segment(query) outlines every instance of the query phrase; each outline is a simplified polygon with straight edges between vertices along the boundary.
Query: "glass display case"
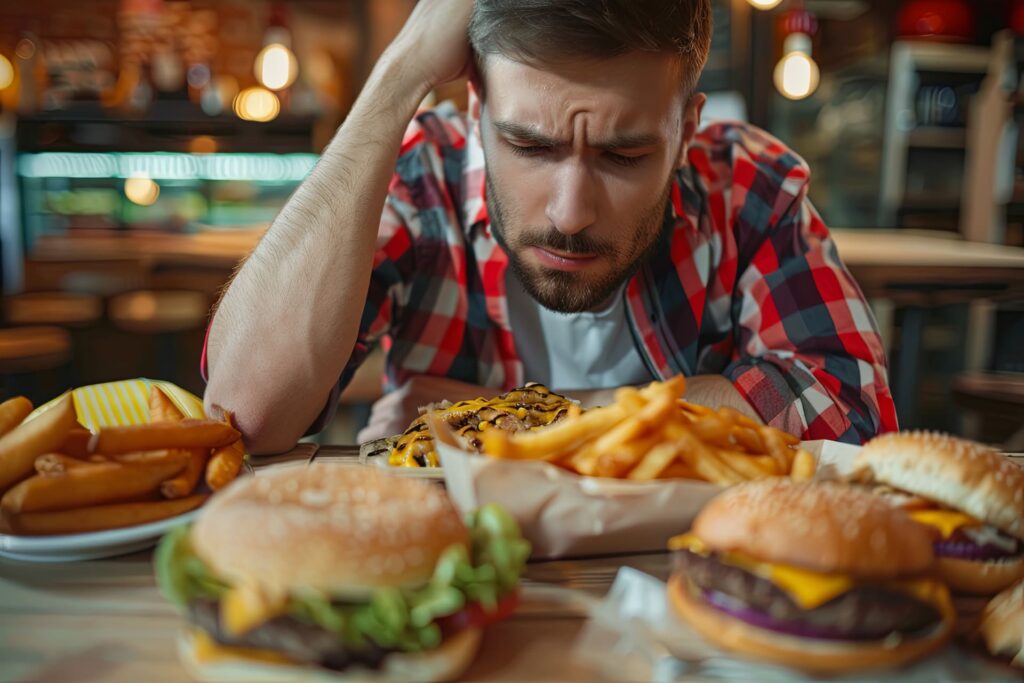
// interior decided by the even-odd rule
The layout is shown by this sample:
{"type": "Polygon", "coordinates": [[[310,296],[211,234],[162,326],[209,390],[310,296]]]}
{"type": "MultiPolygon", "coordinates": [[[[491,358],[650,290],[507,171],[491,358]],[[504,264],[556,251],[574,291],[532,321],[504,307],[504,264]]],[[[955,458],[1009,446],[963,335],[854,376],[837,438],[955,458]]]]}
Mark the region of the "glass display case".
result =
{"type": "Polygon", "coordinates": [[[312,154],[225,154],[40,152],[19,154],[16,168],[20,189],[24,248],[30,254],[34,243],[42,236],[84,235],[101,231],[145,230],[185,233],[206,229],[228,229],[232,227],[250,227],[269,223],[301,180],[309,173],[319,156],[312,154]]]}

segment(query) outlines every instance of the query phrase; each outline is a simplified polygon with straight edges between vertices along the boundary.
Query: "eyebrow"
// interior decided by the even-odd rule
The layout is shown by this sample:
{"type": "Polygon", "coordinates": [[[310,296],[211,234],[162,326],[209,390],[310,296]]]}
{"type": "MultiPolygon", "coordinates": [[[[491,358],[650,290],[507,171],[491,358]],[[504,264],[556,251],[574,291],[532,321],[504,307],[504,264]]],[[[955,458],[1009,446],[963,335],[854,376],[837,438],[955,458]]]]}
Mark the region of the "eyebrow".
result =
{"type": "MultiPolygon", "coordinates": [[[[541,133],[536,127],[508,121],[493,121],[492,125],[498,130],[508,136],[532,145],[547,147],[556,147],[567,143],[563,141],[541,133]]],[[[613,149],[627,149],[644,147],[658,144],[661,140],[660,136],[650,133],[624,133],[614,135],[609,139],[592,143],[591,147],[608,150],[613,149]]]]}

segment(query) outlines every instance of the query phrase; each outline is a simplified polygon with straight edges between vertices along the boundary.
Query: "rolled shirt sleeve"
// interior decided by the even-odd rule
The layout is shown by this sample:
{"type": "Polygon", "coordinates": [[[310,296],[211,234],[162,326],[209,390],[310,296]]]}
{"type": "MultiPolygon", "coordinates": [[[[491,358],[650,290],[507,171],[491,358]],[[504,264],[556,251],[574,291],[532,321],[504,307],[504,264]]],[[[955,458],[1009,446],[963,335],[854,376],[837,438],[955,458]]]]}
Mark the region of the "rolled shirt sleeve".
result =
{"type": "Polygon", "coordinates": [[[750,232],[750,243],[739,248],[753,254],[738,277],[733,303],[736,355],[723,373],[766,422],[807,439],[830,439],[859,444],[879,433],[898,429],[895,408],[889,388],[884,350],[876,323],[861,291],[841,261],[826,226],[806,196],[806,177],[798,181],[795,197],[766,231],[750,232]]]}

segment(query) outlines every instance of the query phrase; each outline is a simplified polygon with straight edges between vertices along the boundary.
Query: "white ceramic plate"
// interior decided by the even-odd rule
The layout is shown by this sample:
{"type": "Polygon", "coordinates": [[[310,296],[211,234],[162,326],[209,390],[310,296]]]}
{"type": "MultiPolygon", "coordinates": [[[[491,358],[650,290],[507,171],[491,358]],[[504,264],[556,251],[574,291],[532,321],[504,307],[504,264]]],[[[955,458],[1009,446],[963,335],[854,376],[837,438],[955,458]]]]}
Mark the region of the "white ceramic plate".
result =
{"type": "Polygon", "coordinates": [[[63,562],[95,559],[116,556],[138,551],[153,546],[166,531],[190,521],[201,511],[201,507],[181,515],[136,526],[86,533],[49,536],[20,536],[0,534],[0,556],[11,559],[32,562],[63,562]]]}

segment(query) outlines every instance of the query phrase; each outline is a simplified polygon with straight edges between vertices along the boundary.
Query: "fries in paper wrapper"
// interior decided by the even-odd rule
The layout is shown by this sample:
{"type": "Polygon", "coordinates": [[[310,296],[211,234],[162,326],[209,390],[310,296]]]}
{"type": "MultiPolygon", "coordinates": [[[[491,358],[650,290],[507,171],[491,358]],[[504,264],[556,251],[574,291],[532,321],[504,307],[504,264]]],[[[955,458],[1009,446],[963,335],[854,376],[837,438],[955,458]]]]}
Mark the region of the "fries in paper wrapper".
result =
{"type": "Polygon", "coordinates": [[[442,464],[449,495],[461,510],[470,510],[487,503],[500,503],[516,517],[537,559],[662,550],[668,538],[689,525],[703,505],[727,485],[759,476],[821,477],[847,473],[858,448],[832,442],[798,442],[790,436],[728,413],[677,402],[678,396],[670,396],[672,409],[666,414],[663,393],[681,391],[681,381],[656,383],[645,389],[622,391],[615,404],[570,417],[547,430],[512,435],[495,433],[483,456],[463,450],[454,434],[441,421],[428,418],[442,464]],[[577,473],[597,471],[605,476],[586,476],[577,473]]]}

